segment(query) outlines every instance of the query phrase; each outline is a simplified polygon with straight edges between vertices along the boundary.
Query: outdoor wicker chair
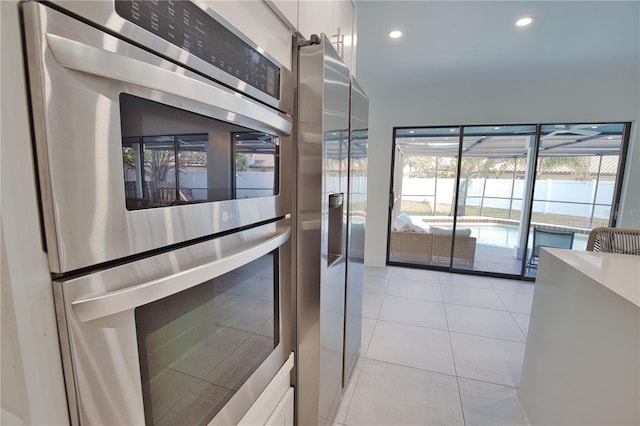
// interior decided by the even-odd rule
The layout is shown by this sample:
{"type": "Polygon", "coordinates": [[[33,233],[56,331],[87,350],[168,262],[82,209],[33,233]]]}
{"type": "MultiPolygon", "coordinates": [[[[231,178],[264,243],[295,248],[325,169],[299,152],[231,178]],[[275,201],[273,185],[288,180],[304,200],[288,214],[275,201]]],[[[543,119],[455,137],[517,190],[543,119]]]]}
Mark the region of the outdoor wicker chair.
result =
{"type": "Polygon", "coordinates": [[[527,267],[532,268],[537,268],[539,259],[540,251],[541,247],[546,247],[572,249],[574,237],[574,232],[556,231],[540,229],[541,228],[534,228],[533,237],[533,248],[528,262],[527,263],[527,267]]]}
{"type": "Polygon", "coordinates": [[[390,258],[393,260],[424,263],[430,263],[432,259],[431,255],[433,242],[431,234],[408,232],[394,231],[390,233],[390,258]]]}
{"type": "Polygon", "coordinates": [[[588,251],[636,255],[640,255],[640,229],[624,229],[608,227],[600,227],[594,229],[590,232],[586,250],[588,251]]]}

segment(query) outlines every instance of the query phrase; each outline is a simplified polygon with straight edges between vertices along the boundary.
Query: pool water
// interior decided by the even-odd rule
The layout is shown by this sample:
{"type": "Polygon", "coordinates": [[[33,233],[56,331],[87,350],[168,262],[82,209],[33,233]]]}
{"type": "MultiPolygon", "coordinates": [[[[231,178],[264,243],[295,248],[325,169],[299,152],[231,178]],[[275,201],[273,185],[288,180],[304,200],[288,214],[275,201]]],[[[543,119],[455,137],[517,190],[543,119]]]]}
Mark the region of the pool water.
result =
{"type": "MultiPolygon", "coordinates": [[[[519,231],[518,227],[504,224],[480,223],[464,223],[458,225],[458,229],[471,229],[471,235],[477,239],[477,244],[508,248],[514,248],[518,245],[519,239],[519,231]]],[[[576,233],[574,238],[573,247],[574,250],[585,250],[587,242],[588,235],[576,233]]],[[[447,224],[433,224],[433,226],[451,228],[451,223],[447,224]]],[[[530,249],[532,246],[532,236],[530,235],[528,245],[530,249]]],[[[424,229],[428,229],[427,225],[424,229]]]]}

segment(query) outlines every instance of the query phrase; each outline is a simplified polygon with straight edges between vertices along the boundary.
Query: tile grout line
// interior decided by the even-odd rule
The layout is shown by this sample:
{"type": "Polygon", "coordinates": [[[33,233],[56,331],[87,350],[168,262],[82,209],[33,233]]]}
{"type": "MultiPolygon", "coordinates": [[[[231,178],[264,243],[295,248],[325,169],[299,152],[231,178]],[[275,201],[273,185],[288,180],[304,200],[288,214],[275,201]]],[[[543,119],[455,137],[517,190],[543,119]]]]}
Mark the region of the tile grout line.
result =
{"type": "MultiPolygon", "coordinates": [[[[377,318],[368,318],[374,320],[373,330],[372,328],[371,336],[368,340],[364,353],[360,354],[362,365],[358,368],[356,364],[356,368],[359,369],[355,383],[353,384],[354,388],[350,398],[347,405],[346,410],[343,421],[344,422],[338,423],[342,425],[348,425],[346,423],[353,399],[357,390],[358,383],[365,366],[370,358],[368,358],[368,351],[376,329],[377,328],[378,320],[377,318]]],[[[383,294],[383,304],[384,302],[384,297],[386,297],[386,292],[390,284],[391,276],[385,277],[387,281],[387,285],[383,294]]],[[[382,304],[380,310],[381,312],[382,304]]]]}
{"type": "Polygon", "coordinates": [[[440,375],[452,378],[468,380],[491,385],[496,386],[512,389],[520,390],[519,386],[508,385],[503,383],[498,383],[490,381],[477,378],[462,376],[457,376],[457,374],[444,373],[444,372],[420,367],[397,363],[391,361],[365,357],[366,360],[372,361],[393,366],[425,372],[432,374],[440,375]]]}
{"type": "MultiPolygon", "coordinates": [[[[368,358],[367,359],[365,354],[362,358],[363,365],[358,368],[357,376],[356,378],[352,377],[351,379],[356,381],[353,384],[354,388],[351,394],[348,402],[343,420],[340,424],[346,425],[346,422],[357,387],[361,375],[364,368],[364,364],[368,358]]],[[[335,421],[335,414],[334,419],[335,421]]]]}
{"type": "MultiPolygon", "coordinates": [[[[459,402],[462,417],[463,425],[466,425],[465,413],[462,398],[459,379],[453,346],[447,312],[446,308],[446,304],[444,302],[444,293],[442,288],[442,284],[440,283],[440,289],[442,294],[443,300],[443,308],[445,317],[445,321],[447,325],[447,331],[449,339],[450,347],[456,382],[458,392],[459,402]]],[[[438,277],[439,283],[440,281],[440,274],[438,277]]]]}
{"type": "MultiPolygon", "coordinates": [[[[454,375],[441,372],[413,366],[371,358],[364,356],[364,365],[371,361],[401,367],[423,371],[444,376],[455,377],[458,388],[459,401],[463,423],[466,425],[465,406],[463,402],[462,396],[460,379],[468,380],[473,382],[482,383],[507,389],[513,389],[518,390],[520,386],[515,386],[502,383],[497,383],[475,378],[460,376],[457,370],[456,357],[453,347],[452,336],[455,334],[482,338],[511,343],[526,343],[526,336],[524,336],[525,342],[486,336],[476,334],[457,332],[451,331],[444,296],[445,285],[452,286],[451,284],[443,284],[440,280],[443,273],[439,272],[436,281],[440,286],[440,293],[442,297],[442,302],[432,300],[413,297],[395,296],[389,293],[392,290],[391,285],[395,278],[392,272],[387,279],[388,283],[383,294],[383,299],[377,317],[371,319],[375,321],[372,333],[372,338],[369,340],[367,348],[367,355],[376,330],[380,321],[392,324],[403,325],[443,331],[447,331],[450,343],[450,347],[454,369],[454,375]],[[443,305],[447,330],[425,326],[385,320],[381,319],[382,308],[388,296],[409,299],[428,301],[436,303],[443,303],[443,305]]],[[[493,290],[501,304],[506,308],[505,310],[468,305],[461,305],[453,303],[448,305],[482,309],[490,311],[505,312],[509,312],[509,316],[516,324],[518,330],[524,335],[522,329],[514,317],[515,314],[520,312],[511,311],[506,305],[500,293],[489,279],[490,287],[483,290],[493,290]]],[[[347,416],[351,407],[355,393],[355,388],[345,414],[345,426],[347,416]]],[[[530,294],[527,292],[516,291],[515,293],[522,294],[530,294]]],[[[361,377],[362,368],[358,376],[358,383],[361,377]]],[[[478,287],[471,287],[469,288],[483,289],[478,287]]],[[[405,278],[397,278],[401,281],[405,278]]],[[[459,288],[462,286],[455,286],[459,288]]]]}
{"type": "MultiPolygon", "coordinates": [[[[500,300],[507,309],[507,311],[512,319],[515,323],[518,329],[521,333],[524,338],[524,342],[526,345],[527,338],[527,334],[525,334],[520,325],[513,315],[515,313],[510,310],[509,310],[501,296],[499,292],[494,288],[494,290],[500,300]]],[[[490,281],[490,283],[493,288],[493,285],[490,281]]],[[[530,316],[530,312],[528,315],[530,316]]],[[[523,314],[526,315],[528,314],[523,314]]]]}

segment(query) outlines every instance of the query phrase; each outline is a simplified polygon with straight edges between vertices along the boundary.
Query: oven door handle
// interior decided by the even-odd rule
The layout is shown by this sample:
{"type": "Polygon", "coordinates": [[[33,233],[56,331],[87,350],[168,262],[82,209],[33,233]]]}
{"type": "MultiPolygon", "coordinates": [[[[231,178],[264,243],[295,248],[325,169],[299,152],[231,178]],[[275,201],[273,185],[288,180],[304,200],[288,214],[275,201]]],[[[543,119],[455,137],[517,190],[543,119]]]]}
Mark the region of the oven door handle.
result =
{"type": "Polygon", "coordinates": [[[254,242],[240,247],[227,255],[213,261],[162,278],[95,296],[76,300],[71,303],[74,311],[81,321],[86,322],[133,309],[137,307],[169,296],[200,284],[224,274],[244,265],[276,249],[285,243],[290,237],[291,227],[278,228],[277,233],[258,243],[254,242]]]}
{"type": "Polygon", "coordinates": [[[54,57],[59,64],[66,68],[109,79],[133,84],[184,98],[188,95],[188,99],[212,106],[229,114],[240,116],[247,120],[261,123],[277,131],[290,135],[292,128],[291,121],[273,110],[250,101],[234,93],[213,86],[181,74],[146,62],[49,33],[46,36],[48,45],[54,57]]]}

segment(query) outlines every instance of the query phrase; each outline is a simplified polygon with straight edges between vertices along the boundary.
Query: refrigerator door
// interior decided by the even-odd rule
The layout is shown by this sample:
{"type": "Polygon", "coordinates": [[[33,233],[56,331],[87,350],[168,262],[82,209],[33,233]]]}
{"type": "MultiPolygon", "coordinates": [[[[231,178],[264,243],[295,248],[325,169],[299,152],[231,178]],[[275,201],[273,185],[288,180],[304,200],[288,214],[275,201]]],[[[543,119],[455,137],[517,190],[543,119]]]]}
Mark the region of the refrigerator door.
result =
{"type": "Polygon", "coordinates": [[[323,424],[333,417],[340,394],[343,376],[343,360],[346,265],[346,217],[344,203],[347,185],[350,79],[349,70],[342,62],[329,41],[323,36],[320,44],[300,48],[298,68],[298,125],[297,225],[297,358],[297,425],[323,424]]]}
{"type": "Polygon", "coordinates": [[[353,76],[351,82],[349,159],[348,170],[347,229],[347,265],[346,300],[344,350],[344,369],[343,386],[346,386],[360,353],[361,343],[363,300],[364,248],[364,241],[366,218],[366,202],[368,151],[368,123],[369,99],[353,76]]]}

